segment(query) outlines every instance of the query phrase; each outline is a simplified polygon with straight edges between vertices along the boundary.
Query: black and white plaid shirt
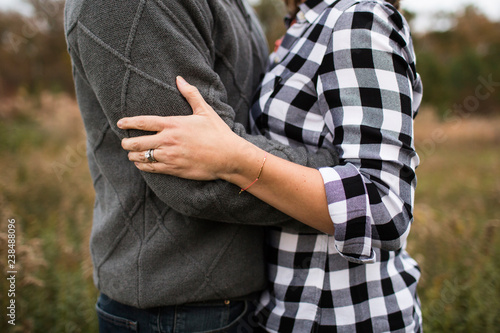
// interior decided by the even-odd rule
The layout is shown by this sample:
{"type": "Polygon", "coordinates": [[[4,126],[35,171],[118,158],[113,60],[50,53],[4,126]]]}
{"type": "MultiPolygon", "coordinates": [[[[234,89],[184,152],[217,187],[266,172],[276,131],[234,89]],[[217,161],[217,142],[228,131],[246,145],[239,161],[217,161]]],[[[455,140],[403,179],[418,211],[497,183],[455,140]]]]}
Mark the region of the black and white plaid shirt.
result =
{"type": "Polygon", "coordinates": [[[415,57],[408,25],[396,9],[382,0],[307,0],[301,7],[296,23],[290,27],[279,48],[271,57],[272,64],[261,85],[251,115],[252,131],[294,146],[305,146],[311,150],[326,147],[338,149],[341,162],[338,166],[319,169],[324,180],[331,217],[335,227],[335,235],[297,234],[291,231],[272,229],[268,232],[269,276],[272,287],[262,295],[260,313],[267,317],[266,329],[273,332],[419,332],[421,328],[421,313],[416,288],[420,273],[417,263],[405,252],[406,239],[410,228],[416,182],[415,169],[419,162],[413,143],[413,120],[420,104],[422,88],[415,66],[415,57]]]}

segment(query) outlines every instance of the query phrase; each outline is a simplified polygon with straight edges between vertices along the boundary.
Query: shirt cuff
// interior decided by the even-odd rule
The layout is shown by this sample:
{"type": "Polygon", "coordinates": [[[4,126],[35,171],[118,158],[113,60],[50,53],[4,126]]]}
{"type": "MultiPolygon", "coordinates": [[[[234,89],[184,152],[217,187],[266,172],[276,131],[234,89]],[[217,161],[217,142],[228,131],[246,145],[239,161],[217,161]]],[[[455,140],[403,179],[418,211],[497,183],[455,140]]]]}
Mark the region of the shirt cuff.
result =
{"type": "Polygon", "coordinates": [[[372,220],[368,195],[363,178],[355,166],[348,163],[349,164],[319,169],[323,178],[327,199],[330,216],[335,228],[334,238],[335,240],[335,246],[340,255],[352,262],[364,264],[375,262],[375,253],[372,248],[372,220]]]}

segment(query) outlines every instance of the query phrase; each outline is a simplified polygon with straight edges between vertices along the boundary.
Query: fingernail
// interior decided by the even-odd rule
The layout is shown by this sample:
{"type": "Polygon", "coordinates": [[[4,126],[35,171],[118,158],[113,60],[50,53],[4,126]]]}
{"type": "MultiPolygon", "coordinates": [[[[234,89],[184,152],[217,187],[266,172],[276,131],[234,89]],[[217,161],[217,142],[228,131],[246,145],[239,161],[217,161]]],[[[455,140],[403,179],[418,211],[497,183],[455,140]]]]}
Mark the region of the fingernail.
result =
{"type": "Polygon", "coordinates": [[[121,121],[120,119],[117,123],[117,125],[120,129],[122,127],[123,123],[122,119],[121,121]]]}
{"type": "Polygon", "coordinates": [[[181,76],[177,76],[177,78],[176,78],[178,82],[178,84],[183,85],[187,84],[187,83],[181,76]]]}

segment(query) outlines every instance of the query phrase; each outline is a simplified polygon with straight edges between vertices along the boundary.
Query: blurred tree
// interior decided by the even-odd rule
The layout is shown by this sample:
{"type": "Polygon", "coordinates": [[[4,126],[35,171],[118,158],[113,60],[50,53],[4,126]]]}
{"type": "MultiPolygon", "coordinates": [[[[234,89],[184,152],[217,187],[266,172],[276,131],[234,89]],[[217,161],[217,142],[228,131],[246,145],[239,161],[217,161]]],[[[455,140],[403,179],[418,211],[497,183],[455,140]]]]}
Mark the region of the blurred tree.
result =
{"type": "Polygon", "coordinates": [[[466,114],[483,114],[498,111],[500,103],[500,68],[497,63],[500,58],[500,23],[491,21],[472,6],[467,6],[462,13],[454,17],[454,23],[451,29],[446,31],[431,31],[424,35],[414,36],[415,46],[417,54],[417,66],[424,82],[424,103],[435,106],[442,116],[466,114]]]}
{"type": "Polygon", "coordinates": [[[63,25],[64,0],[28,0],[33,8],[33,14],[29,17],[10,12],[0,12],[0,95],[4,96],[14,94],[23,89],[32,94],[37,94],[45,90],[57,92],[61,91],[72,92],[73,88],[70,61],[66,48],[63,25]]]}
{"type": "MultiPolygon", "coordinates": [[[[465,107],[477,114],[491,112],[500,108],[500,95],[497,91],[500,87],[500,66],[496,65],[500,57],[500,23],[490,21],[473,6],[469,6],[462,12],[450,17],[454,23],[448,31],[432,31],[425,34],[415,34],[414,39],[418,62],[417,66],[424,82],[424,104],[432,105],[443,115],[455,114],[465,107]],[[477,96],[477,87],[489,81],[489,88],[483,92],[489,97],[477,96]]],[[[73,94],[73,86],[70,59],[66,50],[63,27],[64,0],[26,0],[33,8],[33,14],[28,17],[12,12],[0,12],[0,96],[12,95],[18,93],[20,89],[36,95],[45,90],[57,92],[62,91],[73,94]]],[[[286,29],[283,21],[286,11],[282,0],[261,0],[253,6],[260,19],[267,38],[270,51],[274,50],[274,42],[284,34],[286,29]]],[[[411,25],[416,14],[410,12],[402,11],[411,25]]]]}

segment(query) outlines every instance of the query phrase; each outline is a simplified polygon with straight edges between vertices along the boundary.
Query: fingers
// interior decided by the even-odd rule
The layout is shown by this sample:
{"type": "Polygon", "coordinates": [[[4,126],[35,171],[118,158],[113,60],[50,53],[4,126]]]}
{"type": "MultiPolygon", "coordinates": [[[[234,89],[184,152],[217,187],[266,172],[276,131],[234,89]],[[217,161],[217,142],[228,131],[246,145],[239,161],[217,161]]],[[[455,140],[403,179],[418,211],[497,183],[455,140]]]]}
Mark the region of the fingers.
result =
{"type": "Polygon", "coordinates": [[[139,152],[129,152],[128,157],[130,161],[134,162],[134,164],[138,169],[146,172],[155,173],[166,173],[166,165],[162,163],[158,159],[158,151],[156,151],[155,158],[156,162],[149,161],[146,157],[146,151],[139,152]]]}
{"type": "Polygon", "coordinates": [[[138,152],[142,152],[146,151],[150,149],[155,149],[159,147],[160,141],[157,135],[148,135],[132,138],[126,138],[122,140],[122,148],[128,151],[138,152]]]}
{"type": "Polygon", "coordinates": [[[134,129],[146,131],[151,131],[156,132],[160,131],[165,127],[164,121],[164,117],[156,116],[137,116],[135,117],[127,117],[122,119],[118,121],[117,126],[121,129],[134,129]]]}
{"type": "Polygon", "coordinates": [[[191,85],[184,80],[181,76],[177,76],[176,80],[177,86],[180,92],[186,99],[190,105],[193,110],[194,115],[195,114],[199,113],[204,110],[204,107],[208,105],[203,98],[199,91],[196,87],[191,85]]]}
{"type": "Polygon", "coordinates": [[[135,162],[135,165],[139,170],[151,173],[165,173],[162,169],[162,164],[152,163],[147,163],[135,162]]]}
{"type": "MultiPolygon", "coordinates": [[[[130,161],[134,162],[135,166],[140,170],[152,173],[162,173],[164,168],[167,166],[157,160],[157,162],[151,162],[147,159],[145,155],[146,151],[142,151],[144,152],[129,152],[128,157],[130,161]]],[[[155,155],[155,159],[157,158],[155,155]]]]}
{"type": "MultiPolygon", "coordinates": [[[[171,117],[151,116],[137,116],[133,117],[127,117],[120,119],[117,123],[118,128],[125,130],[133,129],[146,131],[157,132],[161,131],[167,127],[172,126],[174,123],[175,116],[171,117]]],[[[193,110],[193,114],[199,114],[210,107],[205,101],[197,88],[188,83],[179,75],[176,80],[179,91],[187,100],[193,110]]]]}
{"type": "MultiPolygon", "coordinates": [[[[146,157],[146,152],[148,151],[139,151],[141,152],[130,151],[128,154],[128,156],[129,160],[133,162],[144,163],[151,163],[146,157]]],[[[155,154],[155,158],[158,162],[157,156],[159,154],[155,154]]]]}

